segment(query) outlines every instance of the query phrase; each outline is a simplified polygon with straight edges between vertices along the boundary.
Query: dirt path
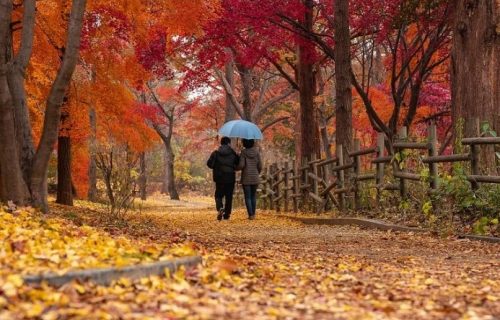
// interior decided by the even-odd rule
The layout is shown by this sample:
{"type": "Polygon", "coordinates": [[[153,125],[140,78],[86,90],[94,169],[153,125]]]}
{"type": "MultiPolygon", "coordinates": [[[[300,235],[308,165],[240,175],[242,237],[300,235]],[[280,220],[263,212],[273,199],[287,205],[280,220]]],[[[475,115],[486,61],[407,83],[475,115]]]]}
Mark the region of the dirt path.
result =
{"type": "Polygon", "coordinates": [[[206,209],[212,204],[206,199],[174,203],[154,198],[130,214],[126,222],[116,225],[106,225],[98,218],[104,216],[100,210],[91,211],[85,203],[79,208],[73,208],[70,215],[62,206],[59,214],[82,224],[92,224],[118,236],[141,238],[169,247],[174,243],[192,242],[195,249],[203,255],[204,263],[199,269],[186,271],[170,280],[152,279],[135,284],[119,284],[110,288],[86,287],[87,292],[78,298],[80,309],[85,308],[91,314],[99,313],[115,315],[108,319],[498,319],[500,314],[500,245],[467,240],[445,239],[419,234],[384,232],[351,227],[306,225],[279,217],[274,213],[259,212],[256,220],[250,222],[242,210],[237,210],[229,221],[216,222],[214,209],[206,209]]]}
{"type": "MultiPolygon", "coordinates": [[[[213,300],[217,307],[207,311],[210,317],[249,318],[340,319],[365,318],[370,319],[387,318],[426,319],[433,318],[496,319],[500,314],[500,245],[462,240],[444,239],[423,235],[363,230],[352,227],[318,226],[307,226],[278,217],[272,213],[260,214],[257,220],[248,222],[243,211],[237,211],[229,221],[216,222],[213,211],[205,209],[201,210],[158,212],[151,213],[163,225],[172,230],[182,230],[191,239],[205,250],[206,268],[227,274],[227,279],[216,289],[200,282],[196,284],[193,298],[198,301],[213,300]]],[[[184,305],[196,313],[197,306],[184,305]]]]}

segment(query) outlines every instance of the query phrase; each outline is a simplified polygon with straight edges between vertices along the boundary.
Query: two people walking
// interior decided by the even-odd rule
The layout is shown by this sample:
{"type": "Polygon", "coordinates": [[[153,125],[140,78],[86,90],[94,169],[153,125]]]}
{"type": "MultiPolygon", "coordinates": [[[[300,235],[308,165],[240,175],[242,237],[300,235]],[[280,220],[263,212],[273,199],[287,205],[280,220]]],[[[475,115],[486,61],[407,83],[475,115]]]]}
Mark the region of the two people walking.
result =
{"type": "Polygon", "coordinates": [[[216,185],[215,196],[217,215],[217,220],[227,220],[231,217],[233,196],[236,179],[236,171],[241,170],[241,183],[243,187],[246,206],[249,220],[255,219],[256,209],[256,193],[259,182],[259,175],[262,169],[262,163],[260,155],[254,144],[254,140],[243,139],[243,144],[244,148],[239,156],[231,147],[231,139],[227,137],[223,137],[219,148],[211,154],[207,162],[207,166],[213,170],[213,179],[216,185]]]}

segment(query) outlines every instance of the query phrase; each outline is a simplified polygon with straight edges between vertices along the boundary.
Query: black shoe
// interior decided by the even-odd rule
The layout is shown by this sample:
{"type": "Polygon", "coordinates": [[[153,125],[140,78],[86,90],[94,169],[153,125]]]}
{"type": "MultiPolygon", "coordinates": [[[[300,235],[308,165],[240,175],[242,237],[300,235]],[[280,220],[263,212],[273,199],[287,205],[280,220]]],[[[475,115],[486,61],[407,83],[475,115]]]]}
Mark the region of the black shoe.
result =
{"type": "Polygon", "coordinates": [[[228,216],[224,215],[223,218],[225,220],[229,220],[230,218],[230,216],[228,216]]]}
{"type": "Polygon", "coordinates": [[[217,216],[217,220],[220,220],[218,221],[222,220],[224,213],[224,208],[220,208],[218,213],[217,216]]]}
{"type": "Polygon", "coordinates": [[[254,220],[255,219],[255,215],[251,215],[247,218],[250,220],[254,220]]]}

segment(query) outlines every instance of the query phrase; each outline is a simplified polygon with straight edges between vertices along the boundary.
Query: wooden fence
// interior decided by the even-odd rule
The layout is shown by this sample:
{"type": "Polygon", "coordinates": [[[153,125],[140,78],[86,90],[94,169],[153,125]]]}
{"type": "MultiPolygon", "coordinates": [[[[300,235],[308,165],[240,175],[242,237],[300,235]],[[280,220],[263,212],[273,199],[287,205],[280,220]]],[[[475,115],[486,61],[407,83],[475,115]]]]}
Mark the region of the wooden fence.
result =
{"type": "Polygon", "coordinates": [[[376,146],[360,150],[360,140],[354,140],[354,149],[349,152],[342,152],[342,146],[338,146],[335,158],[327,159],[303,159],[301,166],[294,160],[267,165],[262,174],[259,196],[261,206],[267,209],[279,211],[291,211],[298,212],[300,208],[320,213],[333,207],[343,210],[350,204],[356,209],[361,208],[361,189],[362,183],[374,181],[374,185],[366,185],[362,188],[376,188],[377,201],[380,201],[382,191],[387,190],[397,191],[404,200],[408,197],[408,184],[412,181],[421,181],[428,182],[430,192],[436,191],[438,187],[438,163],[470,162],[470,173],[466,177],[471,183],[471,189],[477,189],[480,183],[495,183],[500,184],[500,176],[481,175],[479,167],[479,145],[500,145],[500,137],[488,137],[466,138],[461,141],[463,145],[468,147],[469,153],[446,155],[438,155],[436,125],[429,125],[427,142],[408,142],[406,128],[402,129],[396,142],[392,144],[394,154],[386,154],[385,142],[385,135],[379,133],[376,146]],[[428,167],[428,177],[411,171],[403,165],[402,155],[404,150],[419,150],[422,157],[421,161],[428,167]],[[363,172],[362,157],[372,157],[367,161],[371,170],[363,172]],[[384,181],[392,175],[390,184],[384,181]]]}

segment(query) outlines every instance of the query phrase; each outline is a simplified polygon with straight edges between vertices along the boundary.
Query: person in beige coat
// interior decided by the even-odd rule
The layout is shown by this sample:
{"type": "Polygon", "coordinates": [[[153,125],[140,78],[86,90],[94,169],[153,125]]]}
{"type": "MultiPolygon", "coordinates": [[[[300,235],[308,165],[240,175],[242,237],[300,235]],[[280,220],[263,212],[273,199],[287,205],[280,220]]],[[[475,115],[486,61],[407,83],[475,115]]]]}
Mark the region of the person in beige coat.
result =
{"type": "Polygon", "coordinates": [[[245,203],[247,209],[248,217],[251,220],[255,219],[256,209],[256,198],[257,188],[260,182],[260,173],[262,169],[262,161],[258,150],[254,146],[254,140],[243,139],[243,144],[244,148],[241,153],[239,162],[237,169],[242,170],[241,177],[241,182],[244,191],[245,203]]]}

